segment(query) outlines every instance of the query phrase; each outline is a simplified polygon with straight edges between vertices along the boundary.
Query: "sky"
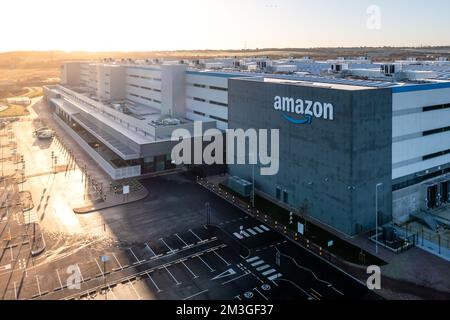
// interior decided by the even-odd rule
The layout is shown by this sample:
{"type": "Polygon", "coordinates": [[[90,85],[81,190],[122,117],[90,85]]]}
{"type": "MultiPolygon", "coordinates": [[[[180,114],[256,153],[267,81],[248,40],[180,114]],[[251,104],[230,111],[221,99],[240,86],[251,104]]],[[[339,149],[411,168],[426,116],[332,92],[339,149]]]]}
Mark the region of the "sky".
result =
{"type": "Polygon", "coordinates": [[[256,0],[0,0],[0,52],[25,50],[104,51],[133,51],[215,49],[294,48],[329,47],[450,45],[450,1],[445,0],[256,0]]]}

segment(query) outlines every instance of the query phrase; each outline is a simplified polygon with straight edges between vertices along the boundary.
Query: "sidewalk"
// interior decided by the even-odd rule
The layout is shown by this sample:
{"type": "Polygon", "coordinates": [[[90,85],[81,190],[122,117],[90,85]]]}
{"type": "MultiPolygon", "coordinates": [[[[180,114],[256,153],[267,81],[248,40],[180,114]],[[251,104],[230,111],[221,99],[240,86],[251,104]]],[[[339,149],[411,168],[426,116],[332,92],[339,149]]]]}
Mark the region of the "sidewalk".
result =
{"type": "Polygon", "coordinates": [[[135,202],[146,198],[149,194],[148,190],[144,187],[136,192],[133,192],[128,195],[117,194],[113,192],[106,193],[106,200],[97,200],[98,202],[84,207],[74,208],[73,211],[77,214],[84,214],[91,213],[97,211],[122,205],[135,202]]]}

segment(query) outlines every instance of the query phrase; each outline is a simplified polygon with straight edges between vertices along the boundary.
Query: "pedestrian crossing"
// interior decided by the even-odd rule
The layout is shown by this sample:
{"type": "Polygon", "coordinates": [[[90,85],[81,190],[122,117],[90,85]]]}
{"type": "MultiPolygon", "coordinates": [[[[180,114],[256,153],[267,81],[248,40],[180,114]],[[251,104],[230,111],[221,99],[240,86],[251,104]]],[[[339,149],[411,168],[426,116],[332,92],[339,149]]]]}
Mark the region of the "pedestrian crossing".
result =
{"type": "Polygon", "coordinates": [[[270,281],[273,281],[283,276],[282,275],[282,274],[278,272],[275,268],[273,268],[262,259],[257,256],[249,258],[245,261],[250,264],[253,267],[257,269],[255,270],[270,281]]]}
{"type": "Polygon", "coordinates": [[[233,233],[234,236],[240,240],[244,240],[242,239],[253,237],[258,235],[270,231],[270,229],[266,226],[262,224],[259,226],[252,227],[245,229],[244,229],[239,232],[237,232],[233,233]]]}

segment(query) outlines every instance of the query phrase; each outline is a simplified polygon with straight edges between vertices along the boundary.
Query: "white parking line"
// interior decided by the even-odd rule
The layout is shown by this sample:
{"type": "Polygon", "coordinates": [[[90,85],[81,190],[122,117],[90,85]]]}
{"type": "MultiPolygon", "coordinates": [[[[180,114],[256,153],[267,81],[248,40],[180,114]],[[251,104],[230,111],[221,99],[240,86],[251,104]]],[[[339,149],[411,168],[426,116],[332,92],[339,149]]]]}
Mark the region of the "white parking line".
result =
{"type": "Polygon", "coordinates": [[[255,291],[260,295],[261,295],[267,302],[268,298],[258,290],[258,288],[254,288],[255,291]]]}
{"type": "Polygon", "coordinates": [[[175,235],[185,246],[185,248],[192,246],[192,244],[190,245],[185,242],[178,234],[175,234],[175,235]]]}
{"type": "Polygon", "coordinates": [[[37,289],[38,287],[39,296],[41,296],[41,291],[38,277],[36,274],[37,289]]]}
{"type": "Polygon", "coordinates": [[[192,275],[194,278],[195,279],[199,277],[186,265],[184,261],[186,260],[182,261],[180,261],[185,267],[192,275]]]}
{"type": "Polygon", "coordinates": [[[14,259],[12,247],[10,247],[10,253],[11,261],[14,261],[14,259]]]}
{"type": "Polygon", "coordinates": [[[81,279],[82,282],[84,282],[84,278],[81,272],[81,269],[79,265],[77,263],[76,267],[77,266],[81,279]]]}
{"type": "Polygon", "coordinates": [[[129,280],[129,284],[130,284],[135,293],[138,298],[138,300],[142,300],[142,298],[137,291],[134,286],[132,282],[129,280]]]}
{"type": "Polygon", "coordinates": [[[231,264],[227,261],[220,255],[215,251],[217,250],[213,250],[212,252],[223,261],[226,265],[226,266],[230,266],[231,264]]]}
{"type": "Polygon", "coordinates": [[[17,291],[16,282],[13,283],[14,288],[15,300],[18,300],[18,296],[17,291]]]}
{"type": "Polygon", "coordinates": [[[166,266],[163,266],[163,267],[169,274],[175,282],[177,286],[181,284],[174,276],[166,266]]]}
{"type": "Polygon", "coordinates": [[[178,249],[174,250],[170,247],[169,246],[164,240],[163,238],[158,239],[162,242],[163,242],[163,243],[169,250],[168,254],[172,253],[176,253],[174,252],[178,251],[178,249]]]}
{"type": "Polygon", "coordinates": [[[146,248],[148,249],[153,256],[153,257],[158,256],[156,254],[146,242],[145,244],[146,248]]]}
{"type": "Polygon", "coordinates": [[[206,289],[206,290],[199,292],[183,299],[184,300],[188,300],[192,298],[202,294],[209,291],[209,289],[206,289]]]}
{"type": "Polygon", "coordinates": [[[104,273],[97,260],[95,258],[94,260],[96,263],[98,267],[103,278],[105,277],[104,273]]]}
{"type": "Polygon", "coordinates": [[[114,292],[112,288],[108,288],[108,292],[111,292],[112,296],[113,294],[113,299],[116,300],[118,300],[117,297],[114,292]]]}
{"type": "Polygon", "coordinates": [[[148,277],[155,287],[156,288],[158,293],[163,291],[157,286],[157,285],[151,276],[148,272],[145,272],[148,277]]]}
{"type": "Polygon", "coordinates": [[[197,258],[198,258],[209,268],[211,272],[214,272],[215,270],[209,266],[198,254],[197,258]]]}
{"type": "Polygon", "coordinates": [[[121,270],[123,270],[123,266],[122,266],[114,253],[112,253],[113,256],[115,260],[119,266],[121,270]]]}
{"type": "Polygon", "coordinates": [[[332,288],[332,289],[339,293],[339,294],[343,296],[344,294],[340,291],[337,289],[333,287],[332,288]]]}
{"type": "Polygon", "coordinates": [[[59,281],[60,287],[62,290],[63,288],[63,286],[60,276],[58,269],[56,269],[57,276],[59,281]]]}
{"type": "Polygon", "coordinates": [[[204,241],[191,229],[188,230],[200,241],[204,241]]]}
{"type": "Polygon", "coordinates": [[[135,254],[131,248],[129,248],[130,251],[136,260],[135,264],[136,263],[139,263],[140,261],[135,254]]]}

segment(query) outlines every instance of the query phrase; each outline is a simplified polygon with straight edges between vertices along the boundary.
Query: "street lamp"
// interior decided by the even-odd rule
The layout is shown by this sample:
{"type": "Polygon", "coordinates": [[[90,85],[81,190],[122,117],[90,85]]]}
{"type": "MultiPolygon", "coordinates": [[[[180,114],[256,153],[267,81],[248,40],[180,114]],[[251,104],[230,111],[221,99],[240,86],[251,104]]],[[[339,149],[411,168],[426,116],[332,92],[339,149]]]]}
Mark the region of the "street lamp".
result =
{"type": "Polygon", "coordinates": [[[375,215],[376,225],[375,235],[376,249],[376,254],[378,254],[378,227],[379,229],[378,222],[378,189],[384,185],[383,183],[379,183],[376,185],[375,196],[376,196],[375,211],[376,217],[375,215]]]}

